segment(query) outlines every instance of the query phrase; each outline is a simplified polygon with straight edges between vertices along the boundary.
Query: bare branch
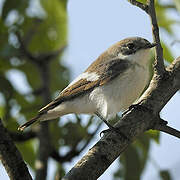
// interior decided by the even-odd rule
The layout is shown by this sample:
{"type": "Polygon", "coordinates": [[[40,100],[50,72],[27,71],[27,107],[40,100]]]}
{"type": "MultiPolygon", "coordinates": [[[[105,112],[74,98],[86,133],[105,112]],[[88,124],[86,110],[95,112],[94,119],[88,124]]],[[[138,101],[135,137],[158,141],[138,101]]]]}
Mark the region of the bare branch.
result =
{"type": "Polygon", "coordinates": [[[176,9],[176,6],[173,4],[164,4],[166,5],[160,5],[164,8],[171,9],[176,9]]]}
{"type": "Polygon", "coordinates": [[[169,126],[166,125],[169,123],[158,116],[156,120],[154,125],[153,125],[151,129],[161,131],[173,136],[178,137],[176,138],[180,138],[180,131],[177,130],[169,126]]]}
{"type": "Polygon", "coordinates": [[[165,71],[165,69],[163,57],[163,50],[160,41],[159,33],[159,29],[157,21],[156,13],[155,9],[154,0],[148,0],[146,5],[135,0],[128,0],[130,3],[140,8],[146,12],[149,16],[151,20],[152,27],[152,31],[154,42],[158,44],[157,45],[155,48],[155,60],[154,70],[157,75],[162,76],[165,71]]]}
{"type": "Polygon", "coordinates": [[[158,130],[166,133],[176,137],[179,138],[180,138],[180,131],[177,130],[171,127],[164,125],[158,124],[152,129],[154,130],[158,130]]]}
{"type": "Polygon", "coordinates": [[[7,172],[10,179],[15,180],[21,179],[26,180],[32,180],[32,178],[29,172],[28,173],[28,169],[21,156],[21,155],[11,139],[7,131],[4,127],[1,120],[0,121],[0,158],[7,172]]]}
{"type": "Polygon", "coordinates": [[[36,137],[36,133],[32,131],[26,132],[22,133],[24,134],[20,133],[16,133],[11,131],[8,131],[8,133],[13,141],[19,142],[23,142],[31,139],[36,137]]]}
{"type": "Polygon", "coordinates": [[[50,141],[50,137],[49,133],[48,122],[41,122],[39,126],[39,130],[37,134],[38,140],[39,138],[39,143],[37,159],[35,163],[36,172],[36,176],[35,179],[38,180],[46,179],[48,166],[48,159],[50,155],[50,145],[51,147],[50,141]]]}
{"type": "Polygon", "coordinates": [[[148,5],[142,3],[135,0],[128,0],[130,3],[138,7],[143,10],[148,14],[148,5]]]}
{"type": "Polygon", "coordinates": [[[159,33],[159,29],[157,21],[156,13],[155,9],[154,0],[148,0],[148,2],[147,3],[149,8],[147,9],[149,10],[148,13],[150,17],[152,26],[152,31],[154,42],[158,44],[157,45],[155,48],[155,64],[154,68],[155,72],[156,73],[161,76],[165,71],[165,69],[163,57],[163,51],[160,41],[159,33]]]}
{"type": "Polygon", "coordinates": [[[168,66],[166,70],[169,72],[171,72],[174,77],[173,84],[173,86],[177,88],[179,91],[180,87],[180,55],[179,57],[175,59],[169,67],[168,66]]]}
{"type": "MultiPolygon", "coordinates": [[[[41,122],[39,126],[39,131],[37,132],[37,136],[39,140],[39,144],[38,155],[36,163],[36,178],[34,179],[39,180],[46,179],[47,174],[48,162],[48,157],[49,159],[51,149],[48,147],[51,147],[51,144],[49,130],[48,122],[41,122]]],[[[42,86],[44,89],[42,95],[41,93],[42,97],[44,104],[50,103],[49,102],[51,98],[50,93],[50,70],[49,63],[42,63],[42,65],[37,67],[39,68],[39,69],[42,86]]]]}

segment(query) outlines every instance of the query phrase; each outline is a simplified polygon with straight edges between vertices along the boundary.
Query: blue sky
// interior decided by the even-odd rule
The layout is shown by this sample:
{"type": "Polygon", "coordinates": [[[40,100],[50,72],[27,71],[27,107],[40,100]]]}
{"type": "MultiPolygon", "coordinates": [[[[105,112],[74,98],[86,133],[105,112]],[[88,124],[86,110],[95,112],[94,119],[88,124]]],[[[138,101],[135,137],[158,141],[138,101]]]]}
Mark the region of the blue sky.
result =
{"type": "MultiPolygon", "coordinates": [[[[69,0],[68,8],[69,22],[69,39],[68,48],[64,56],[63,61],[71,70],[71,75],[72,79],[85,70],[91,62],[95,60],[104,50],[114,43],[126,37],[140,36],[152,41],[150,19],[144,12],[128,3],[127,0],[111,0],[113,1],[105,0],[69,0]]],[[[180,144],[178,139],[162,133],[160,140],[160,145],[153,143],[152,144],[150,155],[150,159],[147,165],[146,170],[143,175],[143,180],[158,179],[157,172],[157,168],[169,168],[173,173],[174,180],[178,180],[180,176],[178,169],[178,163],[180,163],[180,159],[179,154],[180,144]]],[[[180,113],[178,108],[180,100],[180,95],[178,92],[164,108],[161,114],[164,119],[169,121],[169,124],[178,129],[180,129],[180,125],[179,121],[180,113]]],[[[101,180],[107,179],[112,180],[111,175],[115,170],[117,166],[117,162],[114,162],[104,174],[98,179],[101,180]]],[[[170,47],[172,40],[165,32],[161,32],[161,36],[170,47]]],[[[85,154],[91,146],[97,142],[100,138],[98,133],[89,147],[81,153],[81,155],[85,154]]],[[[67,169],[71,168],[81,157],[76,157],[70,164],[66,164],[67,169]]],[[[0,179],[8,179],[5,171],[1,167],[0,179]]],[[[51,161],[50,165],[49,178],[50,179],[54,164],[51,161]]],[[[178,56],[177,46],[173,46],[174,55],[178,56]]],[[[176,16],[172,12],[171,16],[176,16]]],[[[106,129],[106,126],[102,127],[106,129]]],[[[175,27],[177,32],[177,27],[175,27]]]]}

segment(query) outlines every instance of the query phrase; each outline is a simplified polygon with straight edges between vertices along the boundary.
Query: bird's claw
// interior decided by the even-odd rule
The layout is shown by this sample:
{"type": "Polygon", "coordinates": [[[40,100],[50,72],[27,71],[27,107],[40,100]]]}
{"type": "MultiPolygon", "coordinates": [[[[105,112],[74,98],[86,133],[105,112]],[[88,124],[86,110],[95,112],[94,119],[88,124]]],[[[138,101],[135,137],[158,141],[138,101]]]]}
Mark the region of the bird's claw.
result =
{"type": "Polygon", "coordinates": [[[122,117],[126,115],[126,113],[133,109],[137,109],[141,111],[149,111],[152,109],[149,109],[146,107],[138,103],[137,104],[133,104],[130,106],[129,107],[127,110],[122,113],[122,117]]]}

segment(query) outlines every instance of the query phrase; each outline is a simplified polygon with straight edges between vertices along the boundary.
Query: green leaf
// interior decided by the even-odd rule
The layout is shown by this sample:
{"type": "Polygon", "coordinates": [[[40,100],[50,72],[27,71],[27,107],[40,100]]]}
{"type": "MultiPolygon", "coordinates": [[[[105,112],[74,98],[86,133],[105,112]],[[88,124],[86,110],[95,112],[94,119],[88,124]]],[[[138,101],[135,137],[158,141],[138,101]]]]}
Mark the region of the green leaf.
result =
{"type": "Polygon", "coordinates": [[[3,3],[2,14],[2,18],[4,21],[10,11],[12,10],[16,10],[19,11],[19,12],[24,14],[26,8],[27,8],[29,1],[27,0],[5,0],[4,5],[3,3]]]}
{"type": "Polygon", "coordinates": [[[156,9],[157,19],[159,27],[161,27],[171,35],[173,35],[172,25],[173,25],[178,22],[176,21],[169,16],[167,12],[167,9],[157,1],[156,2],[156,9]]]}
{"type": "Polygon", "coordinates": [[[35,169],[35,160],[36,156],[34,148],[34,140],[28,140],[30,141],[26,141],[22,143],[17,143],[16,145],[19,150],[21,153],[24,160],[29,164],[32,169],[35,169]]]}
{"type": "Polygon", "coordinates": [[[42,23],[39,24],[36,33],[35,33],[29,46],[30,51],[35,52],[41,52],[53,50],[56,50],[66,44],[67,36],[67,17],[66,10],[64,7],[64,1],[54,0],[49,1],[45,0],[40,0],[41,4],[43,8],[46,13],[46,15],[42,23]]]}
{"type": "Polygon", "coordinates": [[[145,4],[147,1],[148,0],[137,0],[140,2],[145,4]]]}
{"type": "Polygon", "coordinates": [[[150,142],[151,138],[158,140],[158,134],[153,132],[149,132],[139,137],[138,138],[131,146],[121,155],[120,159],[121,165],[119,169],[115,172],[114,177],[118,178],[122,177],[126,180],[135,179],[140,179],[140,177],[145,167],[148,157],[150,146],[150,142]]]}
{"type": "Polygon", "coordinates": [[[152,130],[150,130],[144,133],[146,134],[158,144],[159,144],[159,142],[160,132],[158,131],[152,130]]]}
{"type": "Polygon", "coordinates": [[[5,113],[5,110],[4,106],[0,106],[0,117],[4,117],[5,113]]]}
{"type": "Polygon", "coordinates": [[[59,140],[63,137],[63,133],[62,132],[63,128],[58,125],[59,121],[59,117],[58,119],[53,121],[54,122],[49,123],[51,135],[51,139],[53,147],[58,150],[58,149],[61,144],[60,145],[59,140]]]}
{"type": "Polygon", "coordinates": [[[54,59],[51,63],[50,68],[51,73],[52,71],[51,76],[51,93],[53,93],[58,90],[59,91],[65,88],[68,84],[70,77],[70,76],[69,72],[67,68],[61,64],[60,65],[59,61],[57,57],[55,61],[54,59]],[[57,73],[54,73],[55,72],[57,73]]]}
{"type": "Polygon", "coordinates": [[[38,67],[28,61],[25,61],[27,62],[23,64],[16,69],[18,69],[24,72],[25,75],[29,84],[32,89],[36,89],[40,87],[41,87],[41,83],[40,74],[38,67]]]}
{"type": "Polygon", "coordinates": [[[123,172],[124,174],[124,179],[127,180],[138,180],[140,179],[141,171],[141,164],[139,155],[137,149],[133,146],[129,146],[128,148],[120,158],[121,162],[122,162],[124,167],[123,166],[124,172],[123,172]]]}

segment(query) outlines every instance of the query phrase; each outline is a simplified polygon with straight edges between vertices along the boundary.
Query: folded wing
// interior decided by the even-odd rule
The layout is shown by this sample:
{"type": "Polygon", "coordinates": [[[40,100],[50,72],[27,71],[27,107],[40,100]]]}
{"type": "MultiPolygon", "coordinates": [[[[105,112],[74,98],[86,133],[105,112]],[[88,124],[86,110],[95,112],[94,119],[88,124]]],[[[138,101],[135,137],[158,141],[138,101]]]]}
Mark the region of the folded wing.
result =
{"type": "MultiPolygon", "coordinates": [[[[40,108],[39,114],[43,114],[50,110],[54,108],[63,102],[70,100],[71,100],[77,97],[85,94],[90,91],[92,91],[95,87],[102,86],[109,82],[111,80],[115,78],[119,75],[126,71],[127,69],[131,64],[129,61],[125,60],[117,59],[112,59],[114,60],[98,64],[96,67],[96,72],[99,78],[97,80],[91,81],[86,79],[81,79],[76,82],[63,90],[59,95],[57,98],[41,109],[40,108]]],[[[86,73],[89,71],[87,71],[90,67],[85,71],[86,73]]]]}

